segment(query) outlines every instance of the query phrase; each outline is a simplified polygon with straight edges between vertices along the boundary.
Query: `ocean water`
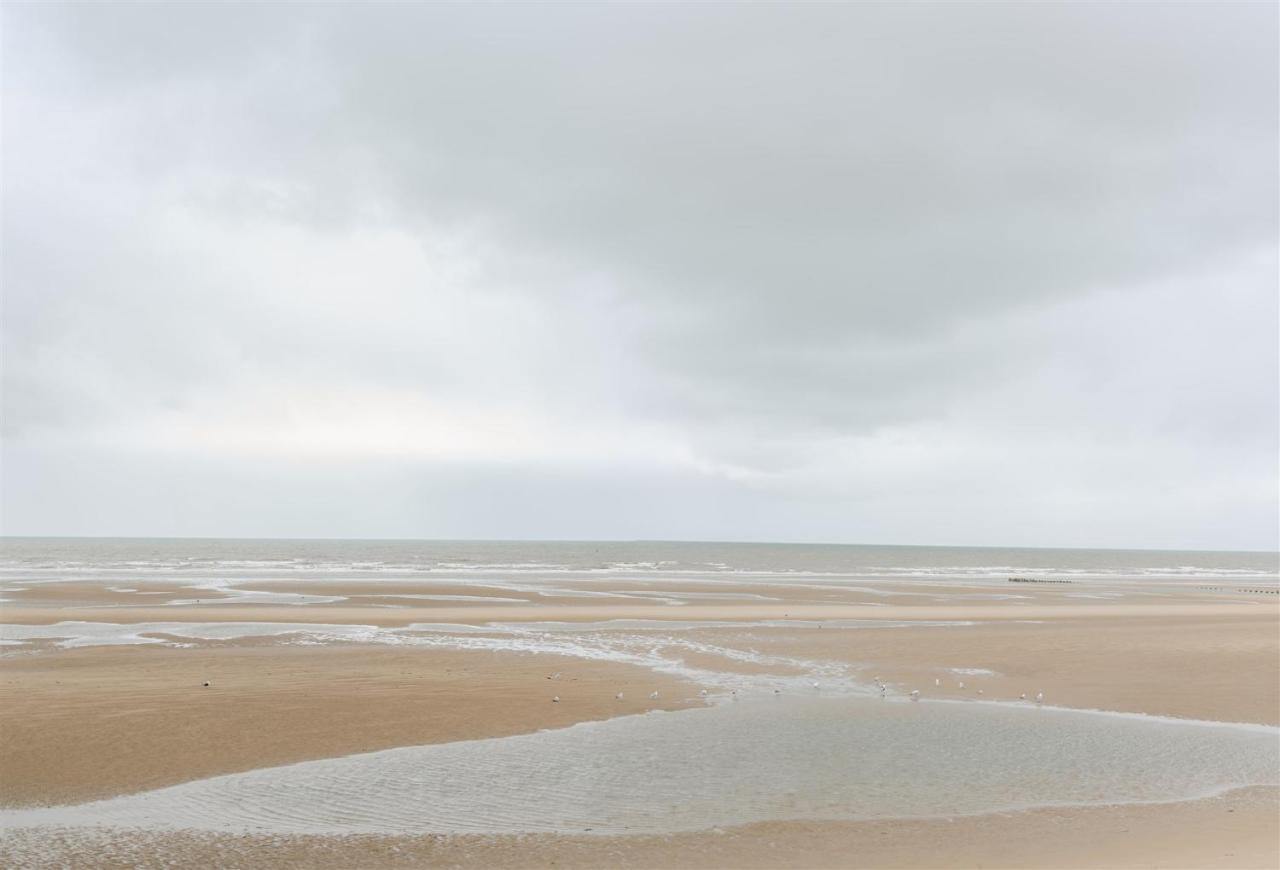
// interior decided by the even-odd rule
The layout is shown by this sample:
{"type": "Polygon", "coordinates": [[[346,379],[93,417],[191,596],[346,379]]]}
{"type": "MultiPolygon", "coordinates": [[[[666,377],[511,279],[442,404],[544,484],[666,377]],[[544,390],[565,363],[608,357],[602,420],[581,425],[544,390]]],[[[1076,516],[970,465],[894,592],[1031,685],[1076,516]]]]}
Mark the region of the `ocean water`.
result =
{"type": "Polygon", "coordinates": [[[1004,580],[1009,576],[1088,578],[1201,582],[1207,579],[1280,582],[1280,554],[1273,552],[1241,552],[934,547],[666,542],[526,542],[317,540],[146,539],[0,538],[0,579],[48,579],[104,576],[249,578],[300,576],[453,578],[458,577],[588,578],[594,575],[682,579],[693,577],[825,577],[939,580],[1004,580]]]}

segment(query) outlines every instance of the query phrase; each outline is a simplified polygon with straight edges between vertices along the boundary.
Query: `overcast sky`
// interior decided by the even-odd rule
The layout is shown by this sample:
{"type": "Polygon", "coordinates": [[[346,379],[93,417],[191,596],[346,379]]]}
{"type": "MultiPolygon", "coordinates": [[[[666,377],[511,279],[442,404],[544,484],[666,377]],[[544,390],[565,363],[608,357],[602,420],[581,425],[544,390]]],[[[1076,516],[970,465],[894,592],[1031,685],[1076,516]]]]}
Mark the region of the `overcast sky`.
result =
{"type": "Polygon", "coordinates": [[[687,539],[1273,549],[1278,546],[1277,8],[1275,4],[515,5],[203,5],[6,5],[3,10],[3,531],[8,534],[687,539]]]}

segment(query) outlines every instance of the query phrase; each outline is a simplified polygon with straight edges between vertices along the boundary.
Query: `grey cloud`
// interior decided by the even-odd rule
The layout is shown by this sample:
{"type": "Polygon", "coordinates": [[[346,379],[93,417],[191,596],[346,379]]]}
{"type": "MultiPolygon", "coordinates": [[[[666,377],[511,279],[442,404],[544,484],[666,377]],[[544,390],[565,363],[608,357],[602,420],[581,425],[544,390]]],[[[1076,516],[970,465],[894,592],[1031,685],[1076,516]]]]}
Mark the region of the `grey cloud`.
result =
{"type": "MultiPolygon", "coordinates": [[[[1068,429],[1103,453],[1147,441],[1201,450],[1203,465],[1180,472],[1213,489],[1222,450],[1241,450],[1258,479],[1273,479],[1277,415],[1274,312],[1278,104],[1275,6],[1259,4],[956,4],[812,5],[80,5],[6,8],[5,429],[11,433],[90,430],[101,422],[213,401],[236,408],[247,385],[264,381],[328,391],[390,386],[441,400],[539,404],[566,419],[598,412],[670,428],[706,466],[775,478],[823,466],[845,494],[860,492],[859,475],[826,454],[859,439],[919,428],[983,468],[981,426],[1011,426],[1032,439],[1068,429]],[[431,262],[475,262],[462,274],[378,292],[353,275],[327,284],[291,258],[380,229],[412,235],[431,262]],[[199,227],[216,227],[245,246],[201,249],[199,227]],[[307,245],[252,245],[276,233],[307,238],[307,245]]],[[[936,481],[935,495],[954,506],[961,492],[936,481]]]]}

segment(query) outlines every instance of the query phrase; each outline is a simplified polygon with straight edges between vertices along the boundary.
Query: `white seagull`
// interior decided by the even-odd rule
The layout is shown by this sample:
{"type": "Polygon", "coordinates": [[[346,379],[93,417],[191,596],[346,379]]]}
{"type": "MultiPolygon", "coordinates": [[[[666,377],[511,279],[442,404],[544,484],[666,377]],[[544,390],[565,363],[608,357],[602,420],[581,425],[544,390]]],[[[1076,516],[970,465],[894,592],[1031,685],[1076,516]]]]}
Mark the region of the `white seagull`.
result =
{"type": "Polygon", "coordinates": [[[615,695],[615,699],[620,701],[624,699],[624,694],[623,692],[619,692],[615,695]]]}
{"type": "Polygon", "coordinates": [[[919,701],[919,690],[911,690],[910,697],[912,701],[919,701]]]}
{"type": "Polygon", "coordinates": [[[1042,704],[1044,697],[1042,690],[1041,692],[1038,692],[1035,699],[1037,704],[1042,704]]]}
{"type": "Polygon", "coordinates": [[[655,690],[649,694],[649,699],[654,700],[658,699],[659,695],[659,692],[655,690]]]}
{"type": "Polygon", "coordinates": [[[553,703],[557,703],[561,701],[560,700],[559,696],[553,696],[553,698],[551,699],[553,703]]]}

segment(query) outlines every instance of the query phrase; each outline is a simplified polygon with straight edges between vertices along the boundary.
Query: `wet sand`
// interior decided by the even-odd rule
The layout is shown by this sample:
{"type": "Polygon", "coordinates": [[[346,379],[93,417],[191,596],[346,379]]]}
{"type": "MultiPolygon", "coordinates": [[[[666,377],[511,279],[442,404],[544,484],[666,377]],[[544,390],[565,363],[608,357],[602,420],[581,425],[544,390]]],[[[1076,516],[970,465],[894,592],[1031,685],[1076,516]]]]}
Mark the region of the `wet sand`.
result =
{"type": "MultiPolygon", "coordinates": [[[[637,619],[719,621],[726,627],[688,630],[684,635],[711,648],[687,654],[688,665],[736,673],[796,671],[784,664],[760,664],[716,655],[719,647],[850,664],[905,691],[915,686],[928,696],[1011,700],[1043,690],[1050,704],[1215,720],[1280,724],[1280,603],[1273,597],[1186,588],[1129,590],[1120,598],[1078,598],[1081,588],[1013,590],[1026,598],[1002,598],[1005,587],[887,586],[882,595],[756,585],[688,585],[687,590],[744,596],[675,606],[632,599],[550,597],[526,603],[372,598],[383,595],[468,595],[513,598],[523,593],[475,584],[353,584],[246,581],[242,589],[348,596],[350,601],[310,605],[213,603],[171,606],[156,603],[202,597],[186,586],[88,582],[29,586],[6,594],[2,622],[23,625],[69,622],[273,622],[377,625],[637,619]],[[801,626],[795,620],[863,620],[863,627],[801,626]],[[779,622],[743,630],[732,622],[779,622]],[[898,625],[942,620],[966,625],[898,625]]],[[[0,806],[76,802],[259,767],[407,745],[507,735],[658,708],[675,709],[701,703],[696,683],[625,664],[554,655],[359,644],[307,645],[288,637],[216,642],[169,638],[190,646],[57,648],[52,640],[8,648],[0,664],[0,806]]],[[[948,820],[845,823],[776,823],[669,837],[236,838],[165,835],[109,844],[90,863],[129,865],[175,859],[190,866],[230,863],[261,866],[407,866],[417,863],[486,866],[707,866],[1275,867],[1280,861],[1275,821],[1280,795],[1275,789],[1250,789],[1221,798],[1167,805],[1043,810],[948,820]]],[[[619,578],[590,589],[640,590],[686,588],[619,578]]],[[[17,837],[0,846],[7,865],[21,864],[31,845],[17,837]]],[[[54,854],[69,862],[90,845],[79,833],[54,854]]]]}
{"type": "Polygon", "coordinates": [[[1204,870],[1223,868],[1274,868],[1280,828],[1276,811],[1277,789],[1253,788],[1210,799],[1166,805],[1047,809],[964,818],[838,823],[767,823],[701,833],[638,837],[530,836],[380,837],[267,837],[247,835],[144,834],[127,838],[72,831],[25,835],[0,845],[0,859],[20,867],[27,855],[55,852],[71,865],[117,868],[177,866],[300,867],[328,870],[420,867],[553,868],[808,868],[1047,868],[1178,868],[1204,870]]]}

